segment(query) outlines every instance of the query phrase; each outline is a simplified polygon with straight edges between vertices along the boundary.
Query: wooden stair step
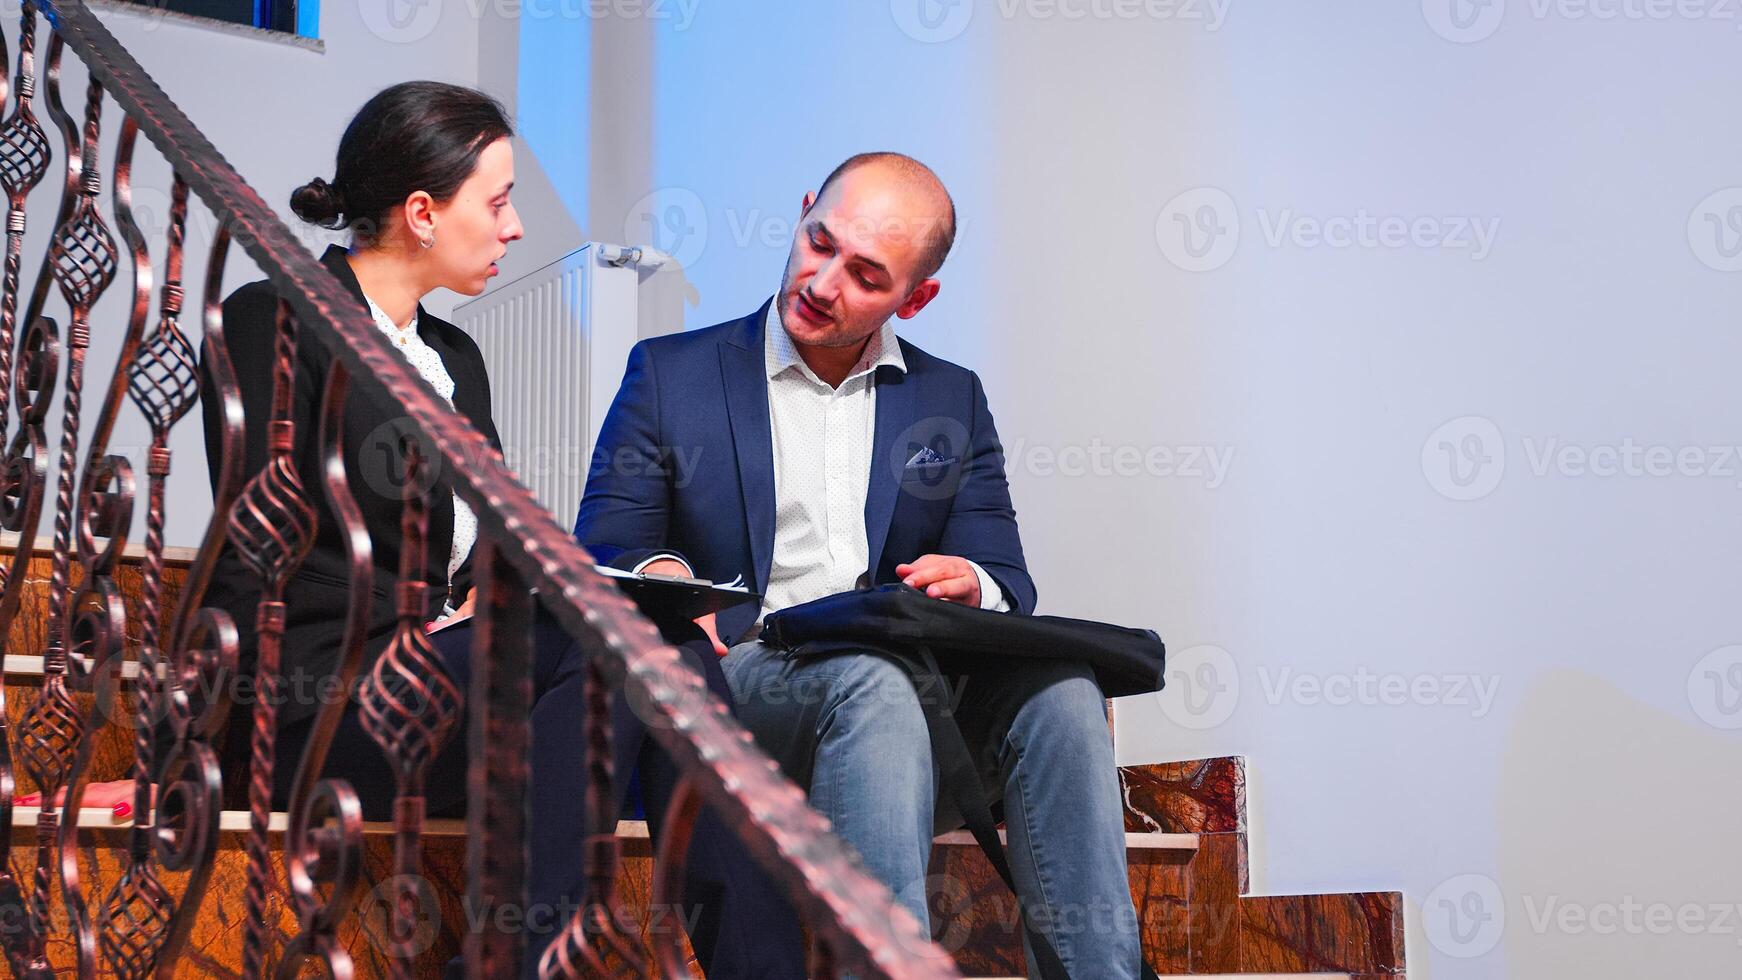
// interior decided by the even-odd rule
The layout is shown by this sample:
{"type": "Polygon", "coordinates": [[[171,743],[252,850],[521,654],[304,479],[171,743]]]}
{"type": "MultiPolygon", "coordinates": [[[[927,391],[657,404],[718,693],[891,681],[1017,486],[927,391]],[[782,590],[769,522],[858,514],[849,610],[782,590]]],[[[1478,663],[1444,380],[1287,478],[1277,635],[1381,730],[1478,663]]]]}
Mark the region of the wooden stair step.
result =
{"type": "MultiPolygon", "coordinates": [[[[3,662],[3,670],[8,677],[39,678],[44,674],[44,657],[39,655],[5,654],[3,662]]],[[[129,659],[121,663],[121,676],[123,680],[130,682],[137,679],[139,671],[138,661],[129,659]]],[[[159,671],[159,676],[165,676],[164,671],[159,671]]]]}
{"type": "MultiPolygon", "coordinates": [[[[1127,848],[1134,851],[1195,851],[1198,847],[1198,835],[1143,832],[1127,832],[1127,848]]],[[[78,823],[81,828],[102,829],[128,828],[133,824],[131,818],[116,818],[112,810],[100,807],[84,807],[79,810],[78,823]]],[[[463,819],[425,819],[423,826],[423,836],[464,837],[468,830],[463,819]]],[[[249,831],[250,813],[244,810],[225,810],[220,813],[220,832],[245,832],[249,831]]],[[[624,840],[647,841],[651,837],[645,820],[620,820],[615,835],[624,840]]],[[[979,845],[966,830],[947,832],[934,838],[935,846],[975,848],[979,845]]],[[[36,825],[41,808],[34,806],[15,806],[13,810],[13,826],[32,827],[36,825]]],[[[287,812],[273,811],[269,821],[269,832],[284,833],[290,824],[287,812]]],[[[394,830],[392,822],[364,822],[364,833],[392,834],[394,830]]],[[[1002,827],[998,833],[1002,842],[1007,837],[1002,827]]]]}
{"type": "MultiPolygon", "coordinates": [[[[189,966],[197,974],[229,973],[238,965],[237,920],[229,911],[240,907],[246,860],[244,848],[249,815],[246,811],[224,811],[220,816],[220,834],[212,885],[203,905],[215,912],[202,918],[191,938],[189,966]]],[[[422,841],[424,872],[432,885],[439,931],[419,958],[417,975],[433,975],[457,950],[466,926],[463,905],[466,829],[463,819],[426,819],[422,841]]],[[[391,824],[366,822],[362,874],[357,893],[364,913],[348,921],[340,939],[356,960],[358,980],[387,976],[383,884],[393,874],[391,824]]],[[[104,895],[127,861],[128,820],[117,820],[109,808],[84,808],[76,812],[88,894],[104,895]]],[[[650,898],[652,875],[652,844],[645,821],[620,821],[616,832],[624,845],[617,886],[630,921],[641,923],[644,932],[658,919],[643,913],[650,898]]],[[[1198,846],[1197,834],[1129,833],[1133,866],[1189,861],[1198,846]]],[[[978,879],[989,880],[990,868],[968,833],[941,834],[933,860],[940,867],[969,870],[978,879]]],[[[284,900],[281,883],[271,894],[267,916],[283,936],[290,935],[296,924],[284,900]]],[[[288,825],[288,814],[275,811],[269,824],[274,836],[273,864],[282,883],[282,836],[288,825]]],[[[27,868],[36,860],[34,836],[20,833],[14,840],[13,863],[27,868]]],[[[996,930],[985,941],[1000,945],[1005,939],[1002,916],[988,915],[978,930],[996,930]]],[[[14,807],[14,826],[35,826],[40,807],[14,807]]],[[[171,892],[180,892],[181,876],[171,876],[171,892]]]]}

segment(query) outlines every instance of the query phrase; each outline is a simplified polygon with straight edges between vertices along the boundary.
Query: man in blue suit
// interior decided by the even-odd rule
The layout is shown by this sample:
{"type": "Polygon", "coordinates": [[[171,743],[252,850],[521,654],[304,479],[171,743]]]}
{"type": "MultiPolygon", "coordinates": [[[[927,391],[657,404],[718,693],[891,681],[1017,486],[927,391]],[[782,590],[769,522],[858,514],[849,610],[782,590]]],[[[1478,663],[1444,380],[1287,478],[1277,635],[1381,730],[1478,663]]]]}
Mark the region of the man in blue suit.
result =
{"type": "MultiPolygon", "coordinates": [[[[795,659],[756,640],[762,615],[861,585],[905,582],[940,600],[1019,614],[1032,613],[1037,593],[1025,565],[998,438],[978,376],[895,337],[892,318],[911,319],[939,293],[938,271],[955,237],[954,203],[930,169],[898,153],[853,156],[806,197],[778,294],[753,315],[705,329],[641,342],[632,351],[623,383],[603,426],[574,533],[598,560],[626,568],[744,582],[765,597],[704,623],[721,655],[739,719],[921,923],[927,922],[927,864],[933,832],[960,826],[960,816],[939,796],[925,720],[913,682],[898,665],[868,652],[795,659]]],[[[992,795],[1002,795],[1012,869],[1031,928],[1048,935],[1071,977],[1137,977],[1141,953],[1126,874],[1120,793],[1100,691],[1087,667],[1013,657],[1006,671],[978,674],[961,692],[957,718],[992,795]]]]}

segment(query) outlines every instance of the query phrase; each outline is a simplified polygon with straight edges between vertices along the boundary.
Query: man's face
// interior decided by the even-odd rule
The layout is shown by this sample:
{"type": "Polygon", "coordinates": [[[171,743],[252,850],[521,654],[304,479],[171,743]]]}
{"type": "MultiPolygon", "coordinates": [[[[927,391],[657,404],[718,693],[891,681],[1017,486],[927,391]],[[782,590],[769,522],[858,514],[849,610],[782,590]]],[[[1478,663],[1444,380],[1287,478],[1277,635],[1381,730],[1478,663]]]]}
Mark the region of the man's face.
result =
{"type": "Polygon", "coordinates": [[[920,277],[927,246],[945,218],[934,200],[910,190],[873,163],[842,174],[814,203],[808,198],[794,237],[777,302],[781,322],[797,346],[849,347],[861,344],[892,315],[911,317],[936,293],[937,281],[920,277]]]}

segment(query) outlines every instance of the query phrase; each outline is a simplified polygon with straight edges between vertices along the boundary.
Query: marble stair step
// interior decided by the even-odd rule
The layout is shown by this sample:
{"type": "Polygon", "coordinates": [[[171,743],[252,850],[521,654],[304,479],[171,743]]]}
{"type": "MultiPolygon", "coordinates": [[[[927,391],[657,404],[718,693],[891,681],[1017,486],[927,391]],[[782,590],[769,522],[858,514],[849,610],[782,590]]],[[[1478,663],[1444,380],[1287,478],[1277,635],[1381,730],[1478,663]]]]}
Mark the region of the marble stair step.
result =
{"type": "MultiPolygon", "coordinates": [[[[1127,849],[1153,851],[1197,851],[1199,843],[1198,835],[1143,832],[1127,832],[1127,849]]],[[[92,829],[125,828],[133,825],[130,818],[118,819],[110,808],[84,807],[79,810],[79,826],[92,829]]],[[[427,836],[465,836],[467,823],[459,819],[426,819],[422,832],[427,836]]],[[[220,816],[220,831],[246,832],[249,828],[249,812],[244,810],[224,810],[220,816]]],[[[617,828],[617,837],[626,840],[649,840],[649,829],[644,820],[621,820],[617,828]]],[[[954,847],[978,847],[969,831],[962,830],[944,833],[933,839],[935,844],[954,847]]],[[[34,827],[42,808],[33,806],[15,806],[13,810],[13,826],[34,827]]],[[[272,812],[268,828],[275,833],[288,829],[288,813],[272,812]]],[[[393,825],[389,822],[365,822],[364,833],[392,833],[393,825]]],[[[999,838],[1004,839],[1006,833],[1001,829],[999,838]]]]}

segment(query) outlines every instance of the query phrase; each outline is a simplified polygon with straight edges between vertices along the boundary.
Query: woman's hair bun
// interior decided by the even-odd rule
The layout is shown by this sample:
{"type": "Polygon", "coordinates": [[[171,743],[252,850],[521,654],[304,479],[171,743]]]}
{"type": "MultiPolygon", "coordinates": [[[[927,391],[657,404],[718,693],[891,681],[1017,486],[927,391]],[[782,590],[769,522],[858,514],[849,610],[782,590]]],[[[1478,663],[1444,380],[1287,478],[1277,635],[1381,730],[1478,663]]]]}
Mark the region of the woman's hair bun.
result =
{"type": "Polygon", "coordinates": [[[293,212],[304,221],[329,228],[341,228],[345,223],[343,217],[346,211],[344,199],[339,190],[323,178],[318,177],[294,190],[290,201],[293,212]]]}

